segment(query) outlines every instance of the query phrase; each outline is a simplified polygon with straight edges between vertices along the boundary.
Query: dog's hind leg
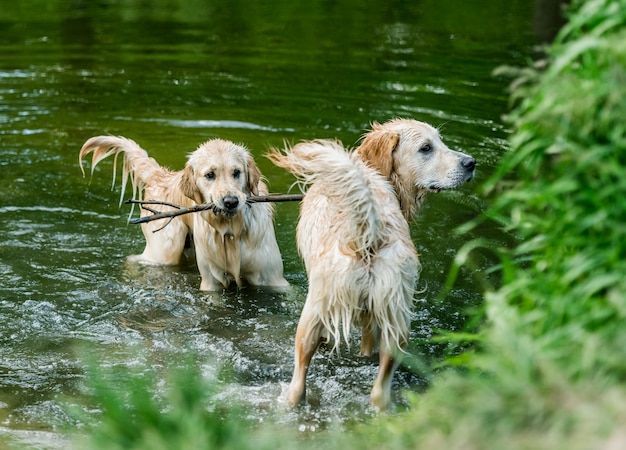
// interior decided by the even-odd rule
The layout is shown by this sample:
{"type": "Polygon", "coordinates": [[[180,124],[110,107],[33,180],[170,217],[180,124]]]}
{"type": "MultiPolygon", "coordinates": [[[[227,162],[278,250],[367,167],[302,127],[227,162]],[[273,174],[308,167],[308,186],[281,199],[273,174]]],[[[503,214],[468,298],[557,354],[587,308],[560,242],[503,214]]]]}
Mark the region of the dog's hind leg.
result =
{"type": "Polygon", "coordinates": [[[361,355],[366,356],[371,356],[376,342],[376,330],[374,329],[375,325],[374,326],[373,318],[370,312],[365,311],[361,313],[361,319],[362,331],[360,351],[361,355]]]}
{"type": "Polygon", "coordinates": [[[305,397],[305,386],[307,373],[311,360],[317,349],[322,341],[324,326],[318,317],[313,313],[312,309],[311,302],[307,299],[298,324],[295,341],[295,360],[293,377],[287,392],[287,401],[291,406],[295,406],[305,397]]]}
{"type": "Polygon", "coordinates": [[[184,250],[188,229],[181,220],[173,220],[168,226],[155,233],[154,231],[163,227],[162,221],[156,221],[149,223],[142,224],[142,229],[146,242],[144,250],[141,254],[128,256],[128,261],[151,264],[166,265],[175,265],[180,263],[184,250]]]}
{"type": "Polygon", "coordinates": [[[381,411],[387,409],[391,401],[391,389],[392,377],[400,362],[400,358],[395,357],[388,351],[381,349],[380,353],[378,374],[372,389],[370,398],[372,406],[376,407],[381,411]]]}

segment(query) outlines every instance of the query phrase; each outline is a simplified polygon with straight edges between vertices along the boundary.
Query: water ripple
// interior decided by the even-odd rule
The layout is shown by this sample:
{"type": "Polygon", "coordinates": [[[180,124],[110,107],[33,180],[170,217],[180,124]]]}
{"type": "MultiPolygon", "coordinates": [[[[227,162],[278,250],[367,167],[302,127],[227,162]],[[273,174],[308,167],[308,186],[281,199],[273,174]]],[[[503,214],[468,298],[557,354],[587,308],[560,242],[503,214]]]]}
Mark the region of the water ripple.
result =
{"type": "Polygon", "coordinates": [[[78,214],[84,216],[92,216],[97,218],[112,219],[118,219],[120,215],[108,215],[91,211],[78,210],[65,207],[51,207],[35,205],[36,206],[10,206],[0,207],[0,214],[4,213],[27,212],[61,213],[62,214],[78,214]]]}
{"type": "Polygon", "coordinates": [[[122,116],[118,116],[114,119],[121,120],[129,120],[145,122],[158,123],[181,128],[228,128],[256,130],[275,132],[292,132],[296,130],[293,128],[278,128],[269,126],[265,126],[248,122],[229,120],[184,120],[174,119],[150,118],[135,118],[122,116]]]}

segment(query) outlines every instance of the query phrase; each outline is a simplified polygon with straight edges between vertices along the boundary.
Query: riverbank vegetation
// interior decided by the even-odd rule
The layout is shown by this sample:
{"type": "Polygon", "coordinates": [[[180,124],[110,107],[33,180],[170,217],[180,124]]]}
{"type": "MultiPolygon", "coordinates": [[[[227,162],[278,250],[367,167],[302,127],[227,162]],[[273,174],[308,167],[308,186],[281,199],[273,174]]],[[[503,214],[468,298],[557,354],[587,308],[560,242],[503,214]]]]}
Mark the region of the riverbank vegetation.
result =
{"type": "Polygon", "coordinates": [[[95,383],[94,396],[104,415],[89,433],[92,448],[289,448],[313,446],[331,448],[464,448],[551,449],[626,448],[626,170],[626,0],[575,0],[569,8],[569,21],[546,52],[545,60],[515,73],[512,94],[510,151],[505,155],[495,176],[484,184],[485,193],[496,199],[482,220],[497,220],[520,240],[514,249],[495,249],[501,256],[502,285],[484,293],[483,323],[474,337],[475,344],[457,364],[436,373],[427,392],[411,395],[411,408],[406,412],[374,419],[341,433],[329,430],[306,438],[277,424],[247,424],[243,412],[207,408],[212,390],[201,387],[200,377],[172,381],[172,396],[159,404],[141,382],[128,385],[124,396],[109,388],[102,379],[95,383]]]}

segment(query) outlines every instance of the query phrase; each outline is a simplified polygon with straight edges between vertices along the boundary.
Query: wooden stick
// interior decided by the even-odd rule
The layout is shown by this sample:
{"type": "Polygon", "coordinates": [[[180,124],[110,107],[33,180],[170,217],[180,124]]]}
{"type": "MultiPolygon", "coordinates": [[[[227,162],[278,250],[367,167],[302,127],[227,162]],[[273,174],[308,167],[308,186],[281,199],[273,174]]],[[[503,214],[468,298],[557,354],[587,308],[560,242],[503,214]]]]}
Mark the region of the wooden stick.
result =
{"type": "MultiPolygon", "coordinates": [[[[214,209],[214,205],[209,203],[199,204],[188,207],[182,207],[178,205],[167,202],[154,200],[138,200],[130,199],[125,201],[125,204],[140,204],[141,208],[152,213],[151,215],[129,220],[130,224],[139,224],[162,219],[170,219],[164,226],[154,231],[159,231],[169,224],[174,217],[186,214],[214,209]],[[158,211],[146,205],[158,205],[171,207],[175,209],[169,211],[158,211]]],[[[246,201],[247,203],[276,202],[301,201],[304,196],[303,194],[281,194],[279,195],[257,196],[250,196],[246,201]]]]}
{"type": "Polygon", "coordinates": [[[275,194],[277,195],[259,196],[250,196],[246,201],[247,203],[270,202],[280,202],[301,201],[305,195],[302,194],[275,194]]]}

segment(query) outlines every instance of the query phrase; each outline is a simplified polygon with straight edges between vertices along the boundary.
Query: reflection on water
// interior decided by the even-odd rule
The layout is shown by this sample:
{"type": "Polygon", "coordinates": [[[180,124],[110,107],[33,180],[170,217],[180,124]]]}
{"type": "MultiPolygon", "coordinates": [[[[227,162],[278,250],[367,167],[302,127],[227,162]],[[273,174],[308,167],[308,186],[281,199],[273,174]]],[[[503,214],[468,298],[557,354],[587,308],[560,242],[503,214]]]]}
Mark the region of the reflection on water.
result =
{"type": "MultiPolygon", "coordinates": [[[[274,132],[291,132],[296,131],[292,128],[284,128],[282,129],[269,126],[264,126],[252,123],[230,120],[182,120],[172,119],[154,118],[152,119],[138,119],[142,121],[155,123],[173,127],[186,128],[208,128],[227,129],[232,128],[239,129],[258,130],[274,132]]],[[[116,119],[133,121],[138,120],[131,117],[117,117],[116,119]]]]}
{"type": "MultiPolygon", "coordinates": [[[[367,6],[354,0],[327,3],[259,2],[190,2],[179,0],[151,6],[123,1],[74,1],[70,9],[62,0],[27,0],[2,6],[0,44],[3,54],[0,75],[0,266],[0,435],[32,447],[64,447],[61,428],[72,423],[61,402],[79,402],[84,393],[84,354],[94,357],[102,367],[171,367],[181,363],[181,354],[193,355],[207,377],[220,384],[219,400],[227,404],[244,403],[251,417],[260,421],[268,416],[307,432],[372,415],[367,402],[377,367],[376,358],[359,358],[356,344],[338,356],[323,351],[316,355],[310,371],[308,406],[287,413],[279,400],[292,371],[293,337],[308,284],[294,243],[298,204],[276,205],[276,231],[291,289],[283,294],[252,288],[214,293],[197,291],[200,279],[193,260],[171,268],[133,266],[124,262],[127,255],[141,253],[143,238],[138,227],[126,224],[128,209],[118,207],[119,191],[110,192],[111,165],[104,162],[91,178],[83,179],[78,166],[78,150],[88,137],[108,133],[136,139],[159,162],[174,169],[182,168],[187,154],[208,138],[219,137],[243,143],[251,149],[273,192],[287,192],[294,180],[263,157],[269,147],[311,138],[337,138],[353,146],[369,123],[404,115],[439,125],[449,146],[473,155],[478,161],[477,181],[455,192],[432,195],[411,230],[424,266],[412,332],[412,353],[428,360],[442,358],[447,346],[428,341],[440,331],[464,327],[467,308],[480,301],[481,284],[467,269],[443,302],[436,301],[457,249],[469,238],[480,237],[501,244],[508,239],[494,224],[484,223],[471,236],[457,236],[452,229],[481,212],[486,202],[474,192],[478,183],[490,174],[506,146],[506,132],[499,119],[506,109],[506,82],[490,75],[497,65],[522,63],[534,43],[532,3],[523,1],[383,2],[367,6]]],[[[396,408],[404,407],[404,390],[422,390],[427,382],[405,366],[395,376],[393,391],[396,408]]],[[[475,272],[481,272],[495,262],[488,253],[477,257],[475,272]]]]}

